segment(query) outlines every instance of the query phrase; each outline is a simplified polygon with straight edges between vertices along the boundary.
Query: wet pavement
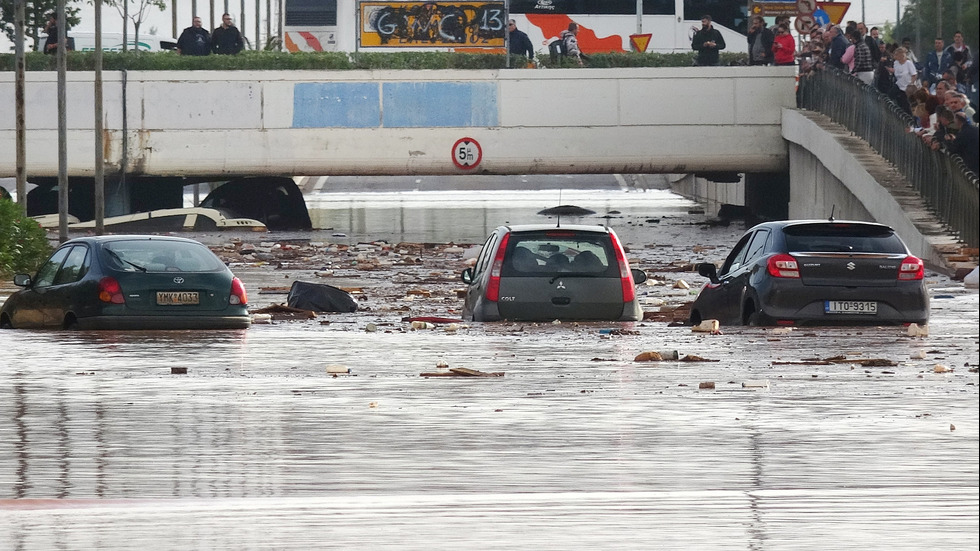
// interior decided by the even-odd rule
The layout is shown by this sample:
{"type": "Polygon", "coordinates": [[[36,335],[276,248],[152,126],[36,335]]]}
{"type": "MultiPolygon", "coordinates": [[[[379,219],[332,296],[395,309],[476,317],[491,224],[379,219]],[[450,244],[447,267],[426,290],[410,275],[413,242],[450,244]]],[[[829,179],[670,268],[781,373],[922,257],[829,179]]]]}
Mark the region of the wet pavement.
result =
{"type": "Polygon", "coordinates": [[[670,324],[704,280],[689,271],[692,262],[721,259],[744,227],[712,225],[684,200],[633,192],[595,210],[623,236],[632,262],[653,276],[639,291],[650,319],[641,323],[449,324],[414,330],[406,317],[459,315],[458,274],[487,229],[472,211],[461,221],[401,205],[405,228],[374,229],[371,210],[317,214],[333,221],[311,235],[202,235],[246,283],[254,309],[282,302],[292,280],[328,283],[354,290],[360,311],[259,324],[242,331],[77,332],[0,331],[0,549],[526,549],[977,549],[978,542],[978,349],[978,293],[935,273],[928,274],[933,313],[927,335],[910,336],[907,327],[773,329],[726,327],[717,335],[670,324]],[[643,351],[674,351],[695,361],[634,362],[643,351]],[[503,375],[488,377],[421,376],[449,371],[441,365],[503,375]],[[473,236],[450,237],[465,222],[473,236]]]}

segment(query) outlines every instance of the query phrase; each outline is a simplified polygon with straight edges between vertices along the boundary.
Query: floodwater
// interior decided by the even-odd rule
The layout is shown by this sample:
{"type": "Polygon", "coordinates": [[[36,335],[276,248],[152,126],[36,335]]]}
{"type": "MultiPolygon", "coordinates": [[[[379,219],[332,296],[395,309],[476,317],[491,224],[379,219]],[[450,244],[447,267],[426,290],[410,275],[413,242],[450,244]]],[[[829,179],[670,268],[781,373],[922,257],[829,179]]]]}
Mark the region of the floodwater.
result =
{"type": "MultiPolygon", "coordinates": [[[[714,336],[658,322],[627,324],[471,324],[414,330],[401,316],[420,310],[455,314],[454,276],[463,263],[434,253],[412,268],[358,271],[332,266],[336,276],[363,286],[367,296],[360,311],[221,332],[102,332],[0,331],[0,549],[572,549],[973,549],[978,547],[978,409],[978,293],[942,276],[928,274],[933,308],[928,336],[910,336],[904,327],[777,329],[727,327],[714,336]],[[424,309],[386,291],[408,273],[424,276],[433,296],[424,309]],[[637,353],[673,350],[708,361],[635,362],[637,353]],[[445,372],[437,363],[501,375],[486,377],[425,377],[422,373],[445,372]]],[[[622,235],[638,265],[669,283],[682,275],[666,270],[678,260],[720,259],[743,228],[702,225],[693,204],[666,194],[607,191],[561,199],[596,211],[622,235]]],[[[435,197],[373,197],[365,204],[352,195],[346,208],[327,198],[311,198],[315,219],[326,221],[310,240],[331,242],[372,240],[477,243],[501,220],[495,196],[457,218],[435,197]],[[380,206],[404,214],[403,223],[375,213],[380,206]]],[[[274,281],[306,278],[312,273],[253,263],[232,266],[248,286],[253,306],[279,302],[284,297],[256,292],[274,281]]],[[[648,305],[690,299],[690,292],[664,285],[640,287],[648,305]]],[[[522,208],[507,212],[515,223],[534,220],[538,198],[527,197],[522,208]]],[[[237,236],[259,243],[284,236],[237,236]]],[[[203,241],[222,242],[229,236],[201,235],[203,241]]],[[[682,274],[696,288],[700,277],[682,274]]]]}

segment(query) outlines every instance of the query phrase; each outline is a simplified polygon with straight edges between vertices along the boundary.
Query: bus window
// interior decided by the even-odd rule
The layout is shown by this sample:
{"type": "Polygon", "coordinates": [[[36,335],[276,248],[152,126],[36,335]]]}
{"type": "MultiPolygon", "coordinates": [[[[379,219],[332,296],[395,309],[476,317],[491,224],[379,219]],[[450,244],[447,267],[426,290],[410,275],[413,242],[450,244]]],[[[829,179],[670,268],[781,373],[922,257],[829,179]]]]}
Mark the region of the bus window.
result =
{"type": "Polygon", "coordinates": [[[684,20],[699,21],[703,15],[710,15],[714,24],[736,31],[741,34],[747,34],[747,27],[748,15],[747,2],[743,0],[684,0],[684,20]]]}
{"type": "Polygon", "coordinates": [[[285,0],[284,25],[289,26],[308,27],[337,26],[337,0],[285,0]]]}
{"type": "MultiPolygon", "coordinates": [[[[552,0],[544,4],[538,0],[510,0],[510,13],[521,14],[576,14],[599,15],[636,15],[636,0],[552,0]]],[[[650,15],[673,15],[675,11],[674,6],[674,0],[643,0],[643,14],[650,15]]]]}

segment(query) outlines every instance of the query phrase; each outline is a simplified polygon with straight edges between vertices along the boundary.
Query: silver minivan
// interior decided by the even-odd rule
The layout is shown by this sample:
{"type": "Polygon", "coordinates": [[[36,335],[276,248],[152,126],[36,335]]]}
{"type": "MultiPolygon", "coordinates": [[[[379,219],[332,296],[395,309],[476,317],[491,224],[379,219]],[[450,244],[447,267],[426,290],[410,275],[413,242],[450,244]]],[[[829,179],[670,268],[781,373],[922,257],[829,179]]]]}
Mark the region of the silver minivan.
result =
{"type": "Polygon", "coordinates": [[[585,226],[517,225],[497,227],[487,239],[474,267],[465,269],[460,277],[468,285],[463,310],[463,319],[476,321],[521,320],[534,321],[573,320],[640,321],[643,315],[636,296],[635,285],[647,280],[644,272],[630,268],[620,241],[612,229],[601,226],[585,226]]]}

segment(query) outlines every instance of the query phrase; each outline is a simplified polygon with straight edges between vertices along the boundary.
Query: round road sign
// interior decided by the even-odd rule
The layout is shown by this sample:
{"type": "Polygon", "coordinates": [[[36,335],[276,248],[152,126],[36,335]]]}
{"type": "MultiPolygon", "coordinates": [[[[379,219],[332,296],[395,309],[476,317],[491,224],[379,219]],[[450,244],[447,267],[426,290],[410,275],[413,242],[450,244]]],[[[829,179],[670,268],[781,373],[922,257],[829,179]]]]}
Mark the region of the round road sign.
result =
{"type": "Polygon", "coordinates": [[[795,28],[799,33],[804,34],[809,33],[812,28],[817,24],[814,18],[811,14],[797,16],[795,23],[795,28]]]}
{"type": "Polygon", "coordinates": [[[482,161],[482,149],[476,140],[468,137],[464,137],[455,142],[452,149],[452,159],[454,164],[460,169],[469,170],[475,168],[482,161]]]}
{"type": "Polygon", "coordinates": [[[797,0],[797,12],[802,15],[812,14],[817,8],[817,4],[816,0],[797,0]]]}

